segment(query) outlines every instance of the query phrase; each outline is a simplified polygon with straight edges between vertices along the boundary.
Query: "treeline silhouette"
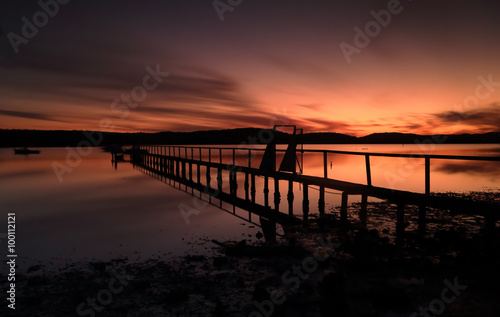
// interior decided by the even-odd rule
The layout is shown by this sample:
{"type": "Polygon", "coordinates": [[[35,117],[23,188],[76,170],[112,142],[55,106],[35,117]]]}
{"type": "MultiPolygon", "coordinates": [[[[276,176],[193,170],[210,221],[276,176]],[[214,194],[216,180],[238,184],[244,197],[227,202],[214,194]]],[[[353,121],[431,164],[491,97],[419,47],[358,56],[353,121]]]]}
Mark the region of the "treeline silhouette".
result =
{"type": "MultiPolygon", "coordinates": [[[[127,133],[90,131],[86,135],[83,131],[49,130],[16,130],[0,129],[0,147],[53,147],[76,146],[82,141],[89,141],[88,135],[98,136],[102,135],[102,141],[93,145],[104,146],[112,144],[130,145],[143,144],[173,144],[177,145],[188,144],[260,144],[268,142],[271,137],[278,143],[287,143],[292,136],[289,134],[269,129],[249,128],[241,128],[239,129],[213,130],[189,132],[167,132],[147,133],[141,132],[127,133]]],[[[468,134],[450,135],[435,137],[423,135],[396,133],[379,133],[358,137],[337,133],[323,132],[325,133],[306,133],[299,139],[305,144],[410,144],[426,142],[439,143],[444,139],[444,143],[500,143],[500,132],[494,132],[482,134],[468,134]]]]}

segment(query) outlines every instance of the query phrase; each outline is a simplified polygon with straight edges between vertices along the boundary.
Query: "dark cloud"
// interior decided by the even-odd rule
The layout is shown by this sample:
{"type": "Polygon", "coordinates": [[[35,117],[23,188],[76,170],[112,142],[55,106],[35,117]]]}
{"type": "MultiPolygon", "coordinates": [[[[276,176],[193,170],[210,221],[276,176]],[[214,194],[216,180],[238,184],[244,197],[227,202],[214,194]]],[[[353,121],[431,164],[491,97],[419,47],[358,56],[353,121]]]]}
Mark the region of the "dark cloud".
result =
{"type": "Polygon", "coordinates": [[[148,74],[146,66],[156,70],[158,64],[161,71],[170,73],[157,88],[149,93],[145,104],[156,100],[165,102],[167,106],[177,103],[192,104],[215,104],[246,108],[251,108],[253,102],[243,90],[241,84],[227,76],[206,67],[197,66],[186,58],[182,59],[177,56],[170,61],[167,57],[174,57],[174,53],[163,52],[162,58],[151,58],[149,64],[132,59],[133,54],[130,50],[118,51],[93,49],[86,51],[84,55],[74,54],[65,54],[56,50],[43,51],[36,48],[27,47],[23,55],[13,60],[5,60],[0,62],[0,66],[4,71],[4,76],[0,76],[0,82],[4,90],[17,90],[21,87],[32,95],[60,99],[110,103],[122,94],[130,94],[131,90],[137,85],[141,86],[143,77],[148,74]],[[24,72],[25,76],[18,76],[24,72]]]}
{"type": "Polygon", "coordinates": [[[342,122],[324,119],[310,118],[304,119],[306,118],[299,120],[308,125],[318,126],[320,126],[328,131],[343,130],[349,130],[354,127],[352,125],[345,122],[342,122]]]}
{"type": "Polygon", "coordinates": [[[189,103],[207,103],[245,107],[250,107],[250,100],[244,97],[244,93],[239,84],[235,81],[223,76],[211,77],[213,78],[197,76],[199,77],[172,74],[172,75],[165,79],[165,83],[160,86],[157,90],[165,94],[166,101],[173,101],[189,103]]]}
{"type": "Polygon", "coordinates": [[[17,111],[4,110],[0,109],[0,115],[14,117],[26,118],[31,119],[44,120],[49,121],[60,122],[60,120],[57,120],[50,116],[44,114],[31,112],[17,111]]]}
{"type": "Polygon", "coordinates": [[[434,120],[429,120],[430,124],[439,126],[444,125],[449,125],[462,124],[472,126],[483,129],[486,129],[490,131],[500,131],[500,106],[497,102],[485,107],[461,111],[449,111],[438,113],[432,115],[434,120]]]}

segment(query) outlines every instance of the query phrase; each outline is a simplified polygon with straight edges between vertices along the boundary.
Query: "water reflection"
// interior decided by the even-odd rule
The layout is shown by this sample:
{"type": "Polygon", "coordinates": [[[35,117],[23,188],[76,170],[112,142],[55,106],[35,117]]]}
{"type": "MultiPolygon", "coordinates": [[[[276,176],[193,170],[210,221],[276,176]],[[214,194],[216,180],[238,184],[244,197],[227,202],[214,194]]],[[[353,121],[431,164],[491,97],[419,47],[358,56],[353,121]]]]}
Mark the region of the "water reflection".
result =
{"type": "MultiPolygon", "coordinates": [[[[0,201],[5,212],[16,212],[18,223],[17,231],[21,262],[34,263],[40,260],[65,263],[65,259],[107,259],[121,256],[136,257],[146,257],[160,253],[165,254],[180,255],[186,252],[204,252],[204,246],[200,246],[199,239],[216,239],[223,240],[254,239],[262,224],[257,217],[252,219],[253,224],[245,223],[242,219],[220,211],[216,206],[209,205],[193,218],[190,226],[186,224],[179,210],[179,204],[192,204],[192,197],[140,173],[129,164],[121,164],[116,171],[111,167],[109,154],[96,149],[69,173],[64,175],[64,181],[60,183],[51,166],[54,161],[65,162],[67,151],[63,148],[44,148],[37,157],[15,156],[12,149],[0,149],[0,201]]],[[[432,160],[431,167],[431,191],[453,191],[458,192],[490,190],[499,190],[500,162],[472,162],[441,160],[432,160]]],[[[397,175],[399,183],[393,184],[396,188],[423,192],[423,160],[406,161],[396,158],[381,158],[372,158],[372,181],[375,186],[390,187],[387,175],[397,175]]],[[[329,154],[328,159],[328,177],[353,182],[366,183],[363,157],[335,154],[329,154]]],[[[478,153],[498,156],[498,145],[436,145],[432,154],[478,155],[478,153]]],[[[397,152],[402,150],[402,146],[372,145],[310,145],[305,148],[313,148],[378,152],[397,152]]],[[[321,155],[310,154],[304,158],[304,172],[309,175],[323,176],[323,159],[321,155]]],[[[327,211],[340,205],[340,195],[334,191],[327,191],[325,198],[327,211]]],[[[310,214],[318,212],[317,202],[320,195],[316,188],[309,188],[310,214]]],[[[302,191],[299,184],[294,184],[294,211],[300,214],[302,191]]],[[[244,198],[244,177],[238,175],[238,197],[244,198]]],[[[248,159],[246,151],[236,151],[236,160],[248,164],[248,159]]],[[[419,153],[420,149],[416,145],[403,147],[406,153],[419,153]]],[[[232,163],[232,154],[227,151],[222,156],[223,162],[232,163]]],[[[264,204],[264,195],[260,189],[256,196],[256,203],[264,204]]],[[[286,199],[282,198],[279,211],[287,213],[286,199]]],[[[236,208],[234,213],[242,217],[249,215],[247,211],[236,208]]],[[[257,168],[261,158],[257,155],[249,163],[257,168]]],[[[264,179],[257,178],[257,188],[262,188],[264,179]]],[[[0,228],[6,228],[6,219],[0,219],[0,228]]],[[[212,153],[213,161],[222,159],[216,153],[212,153]]],[[[275,183],[270,179],[271,198],[275,183]]],[[[357,202],[361,197],[354,196],[348,201],[357,202]]],[[[280,181],[280,188],[286,188],[286,182],[280,181]]],[[[202,150],[202,156],[208,155],[208,151],[202,150]]],[[[233,211],[232,206],[225,206],[229,211],[233,211]]],[[[216,178],[215,173],[211,176],[214,183],[216,178]]],[[[201,178],[206,174],[202,168],[201,178]]]]}
{"type": "MultiPolygon", "coordinates": [[[[14,157],[12,149],[1,149],[0,154],[0,199],[3,211],[17,213],[17,242],[19,250],[19,264],[28,266],[38,262],[58,264],[65,264],[67,260],[99,259],[104,260],[120,257],[128,257],[132,260],[159,255],[180,255],[190,252],[195,254],[207,252],[206,246],[200,246],[200,239],[208,240],[213,239],[225,240],[254,239],[259,228],[241,224],[241,220],[221,212],[213,206],[206,206],[187,226],[179,210],[179,205],[191,203],[191,197],[134,170],[131,164],[121,164],[117,171],[110,167],[109,153],[103,153],[96,149],[77,166],[72,173],[65,174],[63,182],[59,182],[51,166],[54,159],[64,163],[66,149],[43,149],[39,156],[26,159],[14,157]]],[[[0,220],[0,228],[6,228],[6,217],[0,220]]]]}
{"type": "Polygon", "coordinates": [[[490,179],[493,181],[498,181],[500,176],[500,164],[497,162],[482,162],[461,161],[457,162],[447,162],[439,164],[435,169],[436,171],[448,174],[465,174],[490,179]]]}

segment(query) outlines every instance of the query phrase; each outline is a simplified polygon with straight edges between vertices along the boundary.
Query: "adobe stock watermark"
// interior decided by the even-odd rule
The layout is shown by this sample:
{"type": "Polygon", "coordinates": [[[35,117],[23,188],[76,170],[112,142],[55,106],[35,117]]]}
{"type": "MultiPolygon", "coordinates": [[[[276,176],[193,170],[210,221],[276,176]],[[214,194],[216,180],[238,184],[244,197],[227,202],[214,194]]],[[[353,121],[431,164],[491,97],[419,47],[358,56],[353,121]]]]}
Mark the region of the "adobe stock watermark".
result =
{"type": "Polygon", "coordinates": [[[7,34],[10,43],[15,53],[19,53],[19,46],[22,44],[28,44],[30,40],[39,34],[40,29],[44,27],[48,24],[50,19],[55,17],[59,13],[60,5],[64,5],[68,4],[71,0],[41,0],[37,2],[41,9],[34,14],[30,20],[25,15],[21,19],[23,25],[21,28],[21,35],[11,32],[7,34]]]}
{"type": "Polygon", "coordinates": [[[355,33],[353,41],[353,45],[342,41],[339,46],[348,64],[352,63],[352,55],[361,53],[363,49],[369,45],[372,39],[376,38],[381,33],[382,29],[387,27],[391,23],[393,16],[401,13],[404,9],[399,0],[389,0],[387,4],[387,10],[381,10],[377,12],[371,9],[370,14],[374,19],[366,23],[363,29],[356,26],[354,29],[355,33]]]}
{"type": "Polygon", "coordinates": [[[221,22],[225,21],[224,20],[224,14],[227,12],[233,12],[236,7],[240,5],[243,1],[244,0],[214,0],[212,4],[221,22]]]}
{"type": "MultiPolygon", "coordinates": [[[[477,77],[478,83],[474,89],[474,93],[464,98],[461,103],[454,104],[453,109],[444,113],[442,119],[443,121],[457,125],[461,124],[462,120],[466,119],[471,116],[470,112],[479,108],[480,102],[487,100],[500,85],[500,82],[494,82],[492,73],[486,77],[482,75],[477,77]]],[[[412,155],[409,157],[400,158],[400,163],[398,164],[397,173],[390,171],[386,171],[384,175],[389,188],[393,188],[397,184],[403,182],[414,174],[417,167],[421,162],[422,158],[415,157],[412,155]]],[[[444,143],[448,137],[444,135],[434,135],[421,141],[415,139],[415,142],[418,146],[418,153],[413,153],[417,155],[432,154],[436,151],[436,145],[444,143]]]]}
{"type": "MultiPolygon", "coordinates": [[[[268,144],[275,138],[272,128],[279,122],[281,124],[289,124],[290,122],[286,117],[276,113],[270,120],[269,125],[272,129],[260,129],[256,137],[249,136],[246,141],[240,143],[236,151],[243,149],[246,145],[253,144],[268,144]]],[[[210,203],[206,201],[193,196],[192,206],[182,203],[179,204],[179,210],[187,226],[191,223],[190,217],[194,215],[199,215],[203,209],[205,209],[210,203]]],[[[241,172],[241,166],[239,166],[239,162],[236,158],[234,164],[227,164],[227,170],[230,172],[241,172]]],[[[210,193],[208,187],[205,187],[204,194],[217,198],[219,193],[218,189],[213,189],[213,193],[210,193]]],[[[256,151],[251,151],[250,161],[253,161],[256,156],[256,151]]],[[[283,108],[283,113],[286,113],[286,108],[283,108]]]]}
{"type": "Polygon", "coordinates": [[[469,287],[466,285],[460,285],[458,282],[458,277],[455,277],[453,283],[446,279],[444,281],[445,286],[442,290],[439,298],[430,301],[427,307],[423,306],[419,307],[418,312],[411,313],[410,317],[416,317],[421,316],[426,317],[439,316],[446,310],[446,306],[452,304],[462,293],[469,287]]]}
{"type": "MultiPolygon", "coordinates": [[[[160,64],[157,64],[154,70],[149,64],[145,69],[146,73],[142,80],[141,84],[132,88],[128,94],[124,93],[114,100],[110,107],[112,112],[121,115],[118,117],[122,120],[129,116],[130,110],[138,107],[140,102],[144,101],[147,97],[149,92],[157,88],[170,73],[161,71],[160,64]]],[[[65,164],[55,161],[51,165],[60,183],[63,181],[63,175],[67,173],[72,173],[76,167],[80,165],[83,157],[89,156],[92,152],[93,148],[101,145],[104,137],[103,133],[98,131],[83,131],[86,138],[78,143],[76,149],[69,146],[66,147],[67,152],[65,164]]],[[[99,128],[107,130],[114,129],[111,119],[105,118],[99,121],[99,128]]]]}
{"type": "MultiPolygon", "coordinates": [[[[285,288],[295,292],[298,290],[302,282],[308,279],[310,275],[318,270],[320,262],[324,262],[334,254],[335,250],[340,247],[341,243],[337,242],[332,242],[332,238],[328,238],[328,242],[320,238],[316,240],[320,246],[314,250],[313,254],[303,259],[300,265],[293,265],[292,268],[284,272],[281,279],[285,288]],[[321,253],[321,249],[326,252],[322,255],[321,253]]],[[[284,303],[288,299],[284,291],[277,289],[270,292],[270,299],[266,299],[260,302],[254,300],[253,303],[256,309],[249,314],[248,317],[269,317],[274,313],[275,307],[284,303]]]]}
{"type": "Polygon", "coordinates": [[[113,295],[117,295],[123,291],[126,286],[128,286],[128,282],[134,280],[134,277],[129,277],[125,275],[122,275],[115,271],[116,270],[111,269],[110,272],[112,276],[105,288],[100,289],[94,297],[87,297],[86,300],[81,302],[76,308],[76,314],[83,317],[86,316],[93,317],[104,310],[106,306],[109,306],[113,301],[113,295]]]}

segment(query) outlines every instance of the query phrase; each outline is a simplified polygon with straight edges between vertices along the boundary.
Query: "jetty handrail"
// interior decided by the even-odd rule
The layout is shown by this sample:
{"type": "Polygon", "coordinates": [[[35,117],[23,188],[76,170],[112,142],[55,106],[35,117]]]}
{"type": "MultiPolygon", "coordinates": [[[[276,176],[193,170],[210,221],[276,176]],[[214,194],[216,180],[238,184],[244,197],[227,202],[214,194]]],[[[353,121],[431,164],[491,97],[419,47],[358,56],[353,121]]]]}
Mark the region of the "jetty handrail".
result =
{"type": "MultiPolygon", "coordinates": [[[[498,156],[474,156],[452,155],[430,154],[395,153],[365,152],[352,151],[334,150],[310,149],[297,149],[296,152],[309,153],[321,153],[336,154],[369,156],[388,157],[398,157],[419,158],[442,159],[446,159],[488,161],[500,161],[500,152],[498,156]]],[[[222,147],[200,146],[163,145],[142,145],[141,148],[147,149],[147,147],[165,147],[189,149],[202,149],[219,150],[254,151],[265,151],[265,148],[235,147],[222,147]]],[[[277,152],[286,152],[286,149],[276,149],[277,152]]],[[[173,154],[175,155],[175,150],[173,154]]]]}
{"type": "MultiPolygon", "coordinates": [[[[365,157],[365,168],[368,186],[372,186],[371,170],[370,157],[388,157],[411,158],[420,158],[424,159],[425,165],[425,194],[430,195],[430,159],[437,159],[459,160],[472,161],[500,161],[500,156],[473,156],[453,155],[431,154],[394,153],[359,152],[355,151],[330,150],[312,149],[297,149],[297,153],[323,153],[324,179],[328,178],[328,154],[356,155],[365,157]]],[[[217,151],[219,155],[219,160],[222,164],[222,151],[232,151],[232,165],[235,165],[235,159],[236,151],[248,151],[248,166],[251,166],[251,151],[261,152],[265,151],[265,148],[241,147],[219,147],[207,146],[161,145],[143,145],[139,147],[146,150],[152,154],[167,155],[167,147],[169,156],[181,157],[181,149],[184,149],[184,157],[188,159],[188,149],[190,149],[191,159],[195,160],[194,149],[198,149],[200,161],[202,155],[201,150],[208,150],[208,160],[211,162],[212,150],[217,151]]],[[[276,149],[276,152],[286,152],[286,149],[276,149]]]]}

